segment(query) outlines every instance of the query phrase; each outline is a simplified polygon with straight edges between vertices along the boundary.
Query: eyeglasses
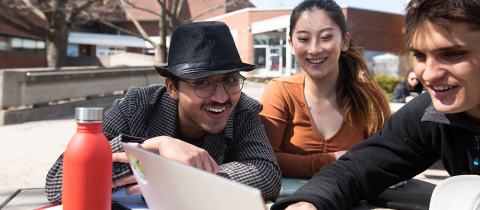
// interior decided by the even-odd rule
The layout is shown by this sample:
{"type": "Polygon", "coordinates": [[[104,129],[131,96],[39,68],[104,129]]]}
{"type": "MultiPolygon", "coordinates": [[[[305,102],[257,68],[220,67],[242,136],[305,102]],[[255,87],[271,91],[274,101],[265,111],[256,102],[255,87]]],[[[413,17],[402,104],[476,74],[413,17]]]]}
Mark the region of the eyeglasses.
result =
{"type": "Polygon", "coordinates": [[[190,83],[182,79],[178,79],[194,87],[194,91],[197,96],[201,98],[207,98],[213,95],[216,90],[217,84],[222,83],[224,88],[225,92],[230,95],[234,95],[240,92],[242,89],[246,78],[242,76],[233,76],[225,79],[224,82],[220,82],[218,83],[211,79],[206,78],[198,79],[194,82],[190,83]]]}

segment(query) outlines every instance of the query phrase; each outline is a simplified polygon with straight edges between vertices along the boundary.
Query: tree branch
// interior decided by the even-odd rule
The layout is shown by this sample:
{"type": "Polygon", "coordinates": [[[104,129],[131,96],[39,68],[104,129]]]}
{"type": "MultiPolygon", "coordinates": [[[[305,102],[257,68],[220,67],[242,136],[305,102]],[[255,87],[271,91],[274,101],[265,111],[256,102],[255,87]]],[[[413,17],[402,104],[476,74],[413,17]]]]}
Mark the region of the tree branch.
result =
{"type": "Polygon", "coordinates": [[[26,26],[19,22],[14,20],[14,19],[4,16],[1,12],[0,15],[0,22],[2,22],[12,27],[21,31],[39,36],[43,36],[51,34],[47,30],[43,29],[43,31],[37,29],[33,29],[27,26],[26,26]]]}
{"type": "Polygon", "coordinates": [[[72,11],[68,14],[67,15],[66,19],[67,23],[71,23],[78,15],[93,3],[98,1],[100,0],[85,0],[87,1],[80,2],[75,5],[72,11]]]}
{"type": "Polygon", "coordinates": [[[51,21],[52,11],[53,11],[51,7],[47,1],[48,0],[36,0],[38,1],[40,10],[44,13],[44,15],[46,18],[47,22],[49,22],[51,21]]]}
{"type": "Polygon", "coordinates": [[[181,11],[183,8],[183,7],[185,0],[174,0],[174,4],[173,11],[172,11],[175,17],[175,18],[180,19],[181,11]]]}
{"type": "Polygon", "coordinates": [[[23,1],[29,10],[30,10],[39,17],[43,19],[43,20],[47,20],[45,14],[39,9],[32,4],[30,0],[23,0],[23,1]]]}
{"type": "Polygon", "coordinates": [[[167,8],[164,1],[160,0],[157,0],[158,4],[159,3],[163,10],[168,16],[173,16],[173,15],[167,8]]]}
{"type": "Polygon", "coordinates": [[[29,20],[27,19],[12,8],[0,1],[0,8],[2,8],[19,20],[20,22],[16,21],[9,17],[7,17],[2,14],[0,14],[2,17],[2,22],[3,22],[19,30],[23,31],[27,33],[31,33],[37,35],[42,36],[51,34],[47,29],[40,27],[36,25],[29,20]]]}
{"type": "Polygon", "coordinates": [[[127,0],[124,0],[126,3],[135,9],[136,9],[148,12],[149,13],[159,16],[161,16],[161,14],[153,11],[146,8],[140,7],[127,0]]]}
{"type": "MultiPolygon", "coordinates": [[[[120,1],[120,5],[127,15],[132,21],[136,27],[139,32],[140,32],[141,36],[136,36],[142,38],[147,41],[151,43],[156,49],[158,45],[159,44],[154,43],[149,37],[148,35],[140,24],[137,20],[128,10],[125,6],[124,0],[117,0],[120,1]]],[[[113,27],[116,28],[118,27],[113,27]]]]}

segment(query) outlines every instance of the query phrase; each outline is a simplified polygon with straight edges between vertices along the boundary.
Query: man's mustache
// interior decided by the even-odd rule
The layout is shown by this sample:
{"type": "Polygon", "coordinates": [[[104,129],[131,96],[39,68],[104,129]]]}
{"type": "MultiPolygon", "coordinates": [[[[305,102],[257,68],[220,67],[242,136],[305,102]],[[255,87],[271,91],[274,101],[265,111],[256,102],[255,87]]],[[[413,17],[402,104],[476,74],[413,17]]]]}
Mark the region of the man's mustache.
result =
{"type": "Polygon", "coordinates": [[[223,103],[219,103],[214,101],[209,103],[202,104],[201,107],[201,108],[208,107],[224,106],[230,105],[230,106],[232,105],[231,100],[228,100],[223,103]]]}

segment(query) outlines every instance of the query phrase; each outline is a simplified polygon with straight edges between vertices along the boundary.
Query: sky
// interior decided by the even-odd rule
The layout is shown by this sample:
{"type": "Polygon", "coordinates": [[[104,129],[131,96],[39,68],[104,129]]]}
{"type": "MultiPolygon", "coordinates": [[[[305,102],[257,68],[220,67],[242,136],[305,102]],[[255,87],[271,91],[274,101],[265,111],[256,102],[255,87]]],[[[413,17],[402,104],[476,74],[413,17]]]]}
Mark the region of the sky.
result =
{"type": "MultiPolygon", "coordinates": [[[[341,6],[346,6],[364,9],[400,14],[404,14],[405,4],[406,0],[335,0],[341,6]]],[[[304,0],[251,0],[249,1],[258,8],[277,8],[282,7],[293,8],[297,5],[304,0]]]]}

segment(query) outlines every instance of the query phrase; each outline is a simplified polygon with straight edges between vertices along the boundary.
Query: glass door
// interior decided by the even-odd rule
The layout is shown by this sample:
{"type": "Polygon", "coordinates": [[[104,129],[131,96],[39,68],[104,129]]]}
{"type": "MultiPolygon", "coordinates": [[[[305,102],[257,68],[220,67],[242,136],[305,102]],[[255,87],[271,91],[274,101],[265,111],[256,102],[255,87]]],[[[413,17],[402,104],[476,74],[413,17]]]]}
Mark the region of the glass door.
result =
{"type": "Polygon", "coordinates": [[[283,63],[283,59],[281,59],[282,53],[282,47],[280,46],[268,46],[266,63],[267,73],[268,71],[267,76],[270,77],[280,77],[282,72],[283,63]]]}

